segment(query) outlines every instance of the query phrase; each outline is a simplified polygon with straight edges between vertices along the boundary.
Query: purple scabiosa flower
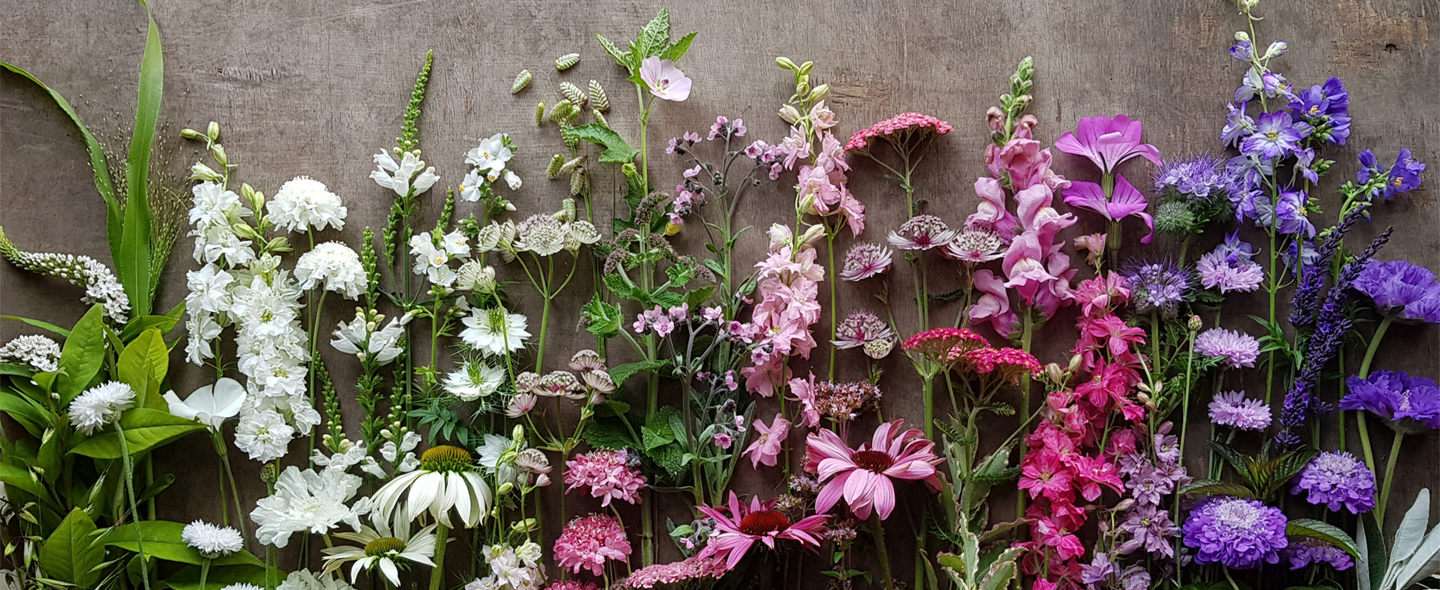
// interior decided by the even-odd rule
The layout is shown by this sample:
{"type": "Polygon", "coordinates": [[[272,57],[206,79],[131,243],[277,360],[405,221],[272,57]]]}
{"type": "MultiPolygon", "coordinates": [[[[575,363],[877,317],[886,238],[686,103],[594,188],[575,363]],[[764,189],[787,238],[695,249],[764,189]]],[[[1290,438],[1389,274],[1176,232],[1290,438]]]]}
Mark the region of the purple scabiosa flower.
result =
{"type": "Polygon", "coordinates": [[[854,282],[862,280],[886,273],[890,269],[892,261],[892,254],[889,248],[875,244],[862,242],[854,245],[847,251],[843,268],[840,275],[843,280],[854,282]]]}
{"type": "Polygon", "coordinates": [[[1246,137],[1255,131],[1256,125],[1255,120],[1246,114],[1247,103],[1241,102],[1237,103],[1227,103],[1228,111],[1225,125],[1222,131],[1220,139],[1223,144],[1228,147],[1235,147],[1246,137]]]}
{"type": "Polygon", "coordinates": [[[1280,561],[1279,552],[1289,546],[1286,534],[1287,517],[1277,508],[1267,506],[1258,501],[1227,496],[1213,496],[1203,500],[1194,507],[1182,527],[1184,545],[1196,549],[1194,561],[1202,565],[1218,563],[1235,570],[1252,569],[1266,563],[1274,564],[1280,561]]]}
{"type": "Polygon", "coordinates": [[[1153,176],[1155,190],[1163,195],[1174,194],[1193,204],[1208,204],[1229,198],[1233,185],[1232,179],[1223,172],[1223,160],[1208,153],[1178,159],[1165,161],[1153,176]]]}
{"type": "Polygon", "coordinates": [[[1297,570],[1313,565],[1328,564],[1337,571],[1344,571],[1353,567],[1354,563],[1349,554],[1332,544],[1312,538],[1299,538],[1285,551],[1290,561],[1291,570],[1297,570]]]}
{"type": "Polygon", "coordinates": [[[1137,549],[1142,549],[1151,555],[1174,558],[1173,537],[1179,533],[1179,529],[1170,518],[1168,512],[1152,504],[1139,503],[1128,512],[1124,521],[1119,524],[1119,528],[1129,533],[1137,549]]]}
{"type": "Polygon", "coordinates": [[[888,242],[894,247],[904,250],[917,250],[922,251],[944,246],[955,238],[956,232],[948,228],[944,221],[934,215],[920,215],[911,218],[901,225],[898,232],[892,230],[888,237],[888,242]]]}
{"type": "Polygon", "coordinates": [[[1209,415],[1212,423],[1240,430],[1253,431],[1260,431],[1268,428],[1272,420],[1272,413],[1262,400],[1247,398],[1242,391],[1231,391],[1217,394],[1208,405],[1209,415]]]}
{"type": "Polygon", "coordinates": [[[998,233],[984,229],[964,229],[959,232],[955,239],[947,243],[941,252],[945,257],[970,264],[977,264],[998,259],[1004,256],[1004,243],[998,233]]]}
{"type": "Polygon", "coordinates": [[[1213,328],[1197,335],[1194,344],[1195,352],[1204,356],[1222,359],[1222,365],[1229,368],[1253,367],[1259,352],[1259,343],[1255,338],[1245,333],[1219,328],[1213,328]]]}
{"type": "Polygon", "coordinates": [[[1152,311],[1158,311],[1165,319],[1174,318],[1178,312],[1179,304],[1191,294],[1193,280],[1190,271],[1179,266],[1169,259],[1160,261],[1132,263],[1122,274],[1126,281],[1126,287],[1131,290],[1131,301],[1135,311],[1140,314],[1148,314],[1152,311]]]}
{"type": "Polygon", "coordinates": [[[858,310],[847,315],[836,328],[836,339],[831,342],[838,349],[862,348],[868,357],[878,359],[887,356],[896,343],[897,337],[889,326],[875,314],[865,310],[858,310]]]}
{"type": "Polygon", "coordinates": [[[1380,310],[1382,314],[1393,318],[1428,323],[1440,323],[1440,314],[1435,313],[1434,300],[1440,299],[1440,287],[1433,272],[1427,269],[1403,260],[1384,262],[1371,260],[1364,266],[1354,284],[1355,289],[1368,296],[1380,310]]]}
{"type": "Polygon", "coordinates": [[[1202,256],[1197,263],[1197,273],[1203,286],[1208,289],[1214,289],[1223,294],[1234,292],[1252,292],[1258,289],[1264,278],[1264,272],[1261,265],[1253,261],[1254,249],[1250,244],[1239,240],[1236,232],[1226,236],[1226,241],[1214,250],[1202,256]]]}
{"type": "Polygon", "coordinates": [[[1241,142],[1241,151],[1245,154],[1257,154],[1266,159],[1274,159],[1288,154],[1298,149],[1302,134],[1296,129],[1289,113],[1283,111],[1262,114],[1258,119],[1255,132],[1241,142]]]}
{"type": "Polygon", "coordinates": [[[1351,376],[1346,383],[1349,393],[1341,399],[1339,407],[1343,410],[1364,410],[1376,415],[1387,421],[1397,432],[1412,433],[1440,429],[1440,388],[1435,381],[1425,377],[1411,376],[1403,372],[1378,370],[1363,379],[1358,376],[1351,376]]]}
{"type": "Polygon", "coordinates": [[[1362,514],[1374,508],[1376,488],[1374,474],[1351,453],[1332,451],[1319,454],[1306,465],[1299,475],[1292,489],[1293,494],[1306,494],[1305,500],[1312,504],[1325,506],[1332,511],[1339,511],[1342,507],[1353,514],[1362,514]]]}

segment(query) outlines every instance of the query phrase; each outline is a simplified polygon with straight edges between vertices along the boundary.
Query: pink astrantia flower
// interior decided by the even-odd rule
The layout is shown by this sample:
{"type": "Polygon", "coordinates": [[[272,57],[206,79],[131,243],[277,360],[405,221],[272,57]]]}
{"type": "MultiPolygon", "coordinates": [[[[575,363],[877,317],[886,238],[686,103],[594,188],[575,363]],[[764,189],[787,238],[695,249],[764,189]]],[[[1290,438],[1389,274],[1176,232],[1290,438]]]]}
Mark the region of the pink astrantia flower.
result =
{"type": "Polygon", "coordinates": [[[945,257],[973,265],[998,259],[1003,257],[1004,242],[996,232],[983,229],[967,229],[959,232],[953,240],[945,245],[941,252],[945,257]]]}
{"type": "Polygon", "coordinates": [[[728,507],[715,508],[703,506],[696,507],[700,512],[715,521],[715,529],[699,557],[725,559],[726,569],[734,569],[757,541],[774,550],[777,540],[793,540],[812,549],[818,547],[829,516],[822,514],[813,515],[793,523],[782,513],[774,509],[775,500],[761,502],[758,497],[752,497],[748,505],[741,503],[735,493],[730,491],[728,507]]]}
{"type": "Polygon", "coordinates": [[[679,102],[687,99],[691,90],[692,82],[676,65],[674,61],[661,59],[657,57],[649,57],[642,61],[640,69],[640,77],[654,96],[663,100],[679,102]]]}
{"type": "Polygon", "coordinates": [[[640,501],[639,490],[646,486],[646,478],[630,466],[625,452],[609,450],[598,450],[576,456],[567,462],[567,471],[563,480],[569,485],[567,492],[578,487],[589,488],[591,496],[602,499],[602,506],[609,506],[612,500],[621,500],[634,505],[640,501]]]}
{"type": "Polygon", "coordinates": [[[931,116],[913,112],[907,112],[876,123],[870,127],[859,131],[852,135],[845,147],[845,151],[855,151],[867,148],[871,140],[878,138],[892,139],[888,136],[899,134],[903,135],[914,133],[933,133],[937,135],[943,135],[954,129],[950,124],[931,116]]]}
{"type": "Polygon", "coordinates": [[[922,480],[933,493],[941,489],[935,466],[944,461],[934,454],[934,443],[926,439],[919,429],[903,430],[904,420],[882,423],[875,431],[870,442],[852,450],[832,431],[822,430],[807,437],[808,459],[805,471],[817,473],[817,480],[824,485],[816,499],[817,513],[827,513],[841,498],[859,519],[868,519],[873,509],[881,520],[888,518],[896,504],[893,480],[922,480]]]}
{"type": "Polygon", "coordinates": [[[1157,165],[1161,165],[1160,152],[1153,146],[1142,142],[1143,124],[1122,114],[1114,117],[1091,117],[1081,119],[1075,132],[1066,132],[1056,140],[1055,146],[1063,152],[1083,156],[1089,159],[1107,175],[1111,174],[1120,163],[1137,156],[1142,157],[1157,165]]]}
{"type": "Polygon", "coordinates": [[[927,250],[944,246],[955,238],[956,232],[948,228],[944,221],[934,215],[918,215],[908,220],[901,225],[898,231],[891,231],[887,239],[889,243],[896,248],[904,250],[927,250]]]}
{"type": "Polygon", "coordinates": [[[1099,184],[1075,180],[1070,188],[1065,194],[1064,200],[1067,205],[1088,209],[1099,213],[1111,222],[1117,222],[1126,217],[1136,215],[1144,221],[1150,231],[1140,242],[1149,244],[1154,234],[1154,224],[1153,217],[1144,211],[1149,205],[1144,196],[1122,176],[1116,174],[1112,197],[1107,200],[1103,189],[1099,184]]]}
{"type": "Polygon", "coordinates": [[[758,468],[760,464],[774,467],[777,463],[777,459],[782,451],[783,444],[787,437],[790,424],[788,420],[777,413],[769,427],[761,420],[757,419],[752,423],[752,427],[758,435],[756,439],[744,452],[752,461],[752,468],[758,468]]]}
{"type": "Polygon", "coordinates": [[[865,242],[861,242],[851,246],[846,254],[840,276],[845,281],[856,282],[888,272],[892,263],[892,253],[890,249],[881,245],[865,242]]]}
{"type": "Polygon", "coordinates": [[[584,569],[597,576],[603,575],[606,560],[626,561],[633,550],[622,526],[616,518],[606,515],[593,514],[570,521],[554,544],[554,554],[560,567],[577,574],[584,569]]]}

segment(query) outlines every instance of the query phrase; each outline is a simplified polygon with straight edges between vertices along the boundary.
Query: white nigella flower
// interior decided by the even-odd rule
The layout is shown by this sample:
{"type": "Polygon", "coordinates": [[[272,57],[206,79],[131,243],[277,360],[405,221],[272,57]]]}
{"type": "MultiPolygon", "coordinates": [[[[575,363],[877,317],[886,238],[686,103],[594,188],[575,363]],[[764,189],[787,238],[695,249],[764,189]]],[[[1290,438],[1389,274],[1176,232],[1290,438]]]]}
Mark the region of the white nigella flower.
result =
{"type": "Polygon", "coordinates": [[[199,552],[204,558],[213,559],[233,554],[243,549],[243,538],[236,529],[228,527],[220,527],[198,520],[183,527],[181,537],[182,541],[199,552]]]}
{"type": "Polygon", "coordinates": [[[163,396],[168,403],[170,413],[178,417],[202,423],[213,430],[219,430],[225,421],[238,415],[247,396],[244,386],[231,378],[221,378],[214,384],[200,387],[190,394],[185,400],[181,400],[172,389],[163,396]]]}
{"type": "Polygon", "coordinates": [[[279,584],[276,590],[354,590],[353,586],[332,574],[323,572],[317,575],[306,569],[290,573],[286,579],[279,584]]]}
{"type": "Polygon", "coordinates": [[[265,205],[269,217],[277,226],[292,232],[305,232],[311,230],[323,230],[328,226],[338,230],[342,229],[348,211],[341,203],[341,199],[320,182],[305,176],[299,176],[284,183],[276,193],[265,205]]]}
{"type": "Polygon", "coordinates": [[[131,387],[125,383],[110,381],[84,391],[71,402],[69,409],[69,415],[72,426],[86,435],[90,435],[102,428],[119,420],[120,414],[134,406],[135,394],[131,387]]]}
{"type": "Polygon", "coordinates": [[[200,311],[190,313],[186,322],[187,340],[186,346],[187,360],[191,363],[197,365],[203,365],[205,360],[213,357],[213,352],[209,343],[221,334],[223,328],[215,321],[215,315],[200,311]]]}
{"type": "Polygon", "coordinates": [[[470,315],[462,320],[466,327],[460,334],[461,340],[474,349],[488,355],[502,355],[522,348],[526,339],[532,335],[527,331],[527,319],[524,315],[508,313],[501,307],[487,309],[473,308],[470,315]]]}
{"type": "Polygon", "coordinates": [[[471,528],[483,522],[489,511],[492,498],[490,489],[476,470],[471,453],[459,447],[440,445],[429,449],[421,455],[419,469],[394,478],[372,495],[376,517],[387,521],[401,508],[400,520],[411,521],[428,512],[438,523],[447,527],[451,526],[450,513],[453,509],[459,516],[464,527],[471,528]]]}
{"type": "Polygon", "coordinates": [[[187,310],[214,313],[222,313],[230,310],[231,300],[229,289],[234,280],[234,276],[212,264],[207,263],[199,270],[187,272],[187,289],[186,306],[187,310]]]}
{"type": "Polygon", "coordinates": [[[404,327],[410,320],[412,315],[408,313],[399,318],[392,318],[386,326],[379,328],[379,322],[385,318],[382,314],[374,313],[373,318],[364,310],[358,310],[355,318],[350,323],[341,323],[334,333],[335,339],[331,343],[334,348],[340,352],[357,356],[362,362],[372,358],[380,365],[385,365],[391,362],[404,351],[398,343],[404,334],[404,327]]]}
{"type": "Polygon", "coordinates": [[[392,190],[398,195],[403,197],[421,194],[429,190],[439,179],[433,167],[425,167],[425,162],[421,160],[416,152],[405,152],[398,164],[386,150],[383,149],[373,157],[377,169],[369,175],[378,185],[392,190]]]}
{"type": "Polygon", "coordinates": [[[368,280],[363,266],[357,253],[348,246],[340,242],[332,241],[317,245],[314,249],[302,255],[296,263],[294,272],[302,290],[310,290],[321,284],[327,290],[339,293],[348,299],[354,300],[364,293],[368,284],[368,280]]]}
{"type": "Polygon", "coordinates": [[[288,446],[295,433],[295,429],[285,422],[284,417],[276,411],[267,409],[246,412],[241,417],[235,433],[235,446],[248,454],[251,459],[264,463],[283,457],[288,451],[288,446]]]}
{"type": "Polygon", "coordinates": [[[329,534],[343,522],[356,529],[360,528],[359,517],[369,511],[370,503],[363,499],[352,506],[346,505],[362,485],[362,480],[359,476],[347,474],[343,468],[327,468],[319,472],[309,469],[302,471],[293,465],[282,472],[276,482],[274,494],[258,501],[250,517],[259,527],[256,531],[256,538],[263,544],[282,548],[287,545],[291,535],[298,533],[329,534]]]}
{"type": "Polygon", "coordinates": [[[400,586],[399,569],[404,564],[402,560],[434,567],[432,559],[436,543],[433,524],[411,534],[409,520],[401,519],[394,522],[393,526],[384,518],[373,518],[374,529],[368,526],[357,527],[357,532],[337,533],[336,537],[361,544],[361,546],[336,546],[323,549],[326,573],[334,572],[348,562],[354,562],[350,571],[352,581],[358,581],[359,575],[373,567],[378,567],[392,586],[400,586]]]}
{"type": "Polygon", "coordinates": [[[452,256],[445,247],[437,247],[431,233],[420,233],[412,237],[410,241],[411,253],[413,260],[413,272],[418,275],[426,276],[432,283],[448,287],[454,282],[457,276],[455,270],[448,266],[452,256]]]}
{"type": "Polygon", "coordinates": [[[60,347],[54,340],[42,335],[23,335],[13,339],[0,347],[0,362],[17,364],[27,366],[37,372],[53,372],[58,370],[58,361],[61,351],[60,347]]]}
{"type": "Polygon", "coordinates": [[[473,165],[480,170],[490,172],[499,172],[505,170],[507,163],[513,158],[513,151],[508,147],[509,137],[505,134],[496,134],[481,142],[479,146],[470,150],[466,156],[466,163],[473,165]]]}
{"type": "Polygon", "coordinates": [[[471,362],[463,365],[448,375],[444,383],[445,390],[463,401],[470,402],[492,394],[499,388],[505,378],[505,371],[497,367],[493,367],[482,362],[471,362]]]}

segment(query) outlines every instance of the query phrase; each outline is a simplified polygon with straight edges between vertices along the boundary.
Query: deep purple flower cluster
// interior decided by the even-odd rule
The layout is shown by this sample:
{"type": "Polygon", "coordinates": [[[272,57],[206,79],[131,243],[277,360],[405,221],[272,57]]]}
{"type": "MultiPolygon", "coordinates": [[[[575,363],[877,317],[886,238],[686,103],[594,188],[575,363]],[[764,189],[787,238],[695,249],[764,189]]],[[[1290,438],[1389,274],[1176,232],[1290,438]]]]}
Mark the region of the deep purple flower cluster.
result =
{"type": "Polygon", "coordinates": [[[1371,260],[1360,273],[1354,284],[1355,289],[1370,297],[1382,314],[1396,319],[1427,323],[1440,323],[1440,286],[1434,273],[1427,269],[1403,260],[1383,262],[1371,260]]]}
{"type": "Polygon", "coordinates": [[[1213,496],[1203,500],[1193,508],[1182,528],[1185,545],[1196,549],[1195,562],[1202,565],[1218,563],[1232,569],[1253,569],[1265,563],[1276,564],[1280,559],[1280,551],[1289,546],[1285,532],[1288,520],[1278,508],[1267,506],[1255,500],[1224,496],[1213,496]]]}
{"type": "Polygon", "coordinates": [[[1132,263],[1122,273],[1131,292],[1131,301],[1135,311],[1140,314],[1148,314],[1153,311],[1157,311],[1165,318],[1173,318],[1177,315],[1180,303],[1192,294],[1194,280],[1190,271],[1169,259],[1155,262],[1140,262],[1132,263]]]}
{"type": "Polygon", "coordinates": [[[1235,188],[1233,179],[1225,173],[1224,160],[1208,154],[1200,154],[1195,156],[1167,161],[1154,173],[1153,178],[1156,192],[1165,195],[1172,193],[1179,196],[1189,203],[1208,204],[1223,200],[1227,202],[1235,188]]]}
{"type": "Polygon", "coordinates": [[[1358,376],[1351,376],[1346,383],[1349,392],[1340,402],[1340,408],[1344,410],[1367,411],[1384,419],[1397,431],[1411,433],[1440,429],[1440,388],[1435,381],[1425,377],[1411,376],[1403,372],[1378,370],[1363,379],[1358,376]]]}
{"type": "Polygon", "coordinates": [[[1348,570],[1354,566],[1352,558],[1343,550],[1329,543],[1315,539],[1301,538],[1291,545],[1286,551],[1291,564],[1291,570],[1298,570],[1311,565],[1327,564],[1338,571],[1348,570]]]}
{"type": "Polygon", "coordinates": [[[1366,513],[1374,507],[1376,487],[1374,474],[1351,453],[1331,451],[1319,454],[1300,472],[1291,492],[1295,494],[1306,494],[1306,501],[1312,504],[1325,506],[1333,512],[1343,508],[1354,514],[1366,513]]]}
{"type": "Polygon", "coordinates": [[[1313,326],[1318,317],[1322,305],[1321,292],[1329,275],[1328,268],[1332,259],[1342,244],[1345,237],[1355,224],[1366,215],[1368,204],[1362,204],[1350,211],[1331,231],[1317,249],[1310,240],[1295,241],[1296,248],[1303,253],[1307,248],[1314,254],[1308,257],[1302,254],[1297,262],[1290,265],[1298,274],[1298,284],[1292,297],[1292,311],[1289,317],[1289,322],[1298,328],[1313,326]]]}
{"type": "Polygon", "coordinates": [[[1372,151],[1368,149],[1358,154],[1362,168],[1358,175],[1359,183],[1366,184],[1378,177],[1385,177],[1384,189],[1377,189],[1375,196],[1388,200],[1399,194],[1407,192],[1419,187],[1421,183],[1421,175],[1427,164],[1414,160],[1409,149],[1401,148],[1395,163],[1388,171],[1380,168],[1372,151]]]}

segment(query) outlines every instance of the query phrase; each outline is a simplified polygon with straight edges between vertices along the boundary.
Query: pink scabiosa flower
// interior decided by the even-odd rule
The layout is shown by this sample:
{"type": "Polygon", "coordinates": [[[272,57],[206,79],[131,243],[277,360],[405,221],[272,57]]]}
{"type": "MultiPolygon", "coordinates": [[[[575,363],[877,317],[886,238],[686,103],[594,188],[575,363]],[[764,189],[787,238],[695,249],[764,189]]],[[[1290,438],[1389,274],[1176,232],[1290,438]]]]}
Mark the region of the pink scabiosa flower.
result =
{"type": "Polygon", "coordinates": [[[898,231],[891,231],[887,239],[891,245],[902,250],[922,251],[944,246],[955,238],[956,232],[948,228],[944,221],[934,215],[919,215],[909,219],[901,225],[898,231]]]}
{"type": "Polygon", "coordinates": [[[639,74],[641,79],[645,84],[652,95],[663,100],[679,102],[687,99],[691,90],[692,82],[676,65],[674,61],[652,57],[642,60],[639,74]]]}
{"type": "Polygon", "coordinates": [[[1239,240],[1236,232],[1226,236],[1225,242],[1199,259],[1196,269],[1201,283],[1205,288],[1218,290],[1222,295],[1231,292],[1252,292],[1258,290],[1264,278],[1264,272],[1261,265],[1253,261],[1254,249],[1252,245],[1239,240]]]}
{"type": "Polygon", "coordinates": [[[881,520],[887,519],[895,507],[896,500],[893,480],[922,480],[933,493],[941,489],[935,466],[944,461],[934,454],[934,443],[926,439],[919,429],[903,430],[904,420],[896,420],[879,425],[875,431],[870,442],[852,450],[834,432],[822,430],[807,437],[808,457],[806,471],[815,473],[823,486],[816,500],[817,513],[826,513],[842,498],[853,513],[862,520],[869,518],[873,510],[881,520]]]}
{"type": "Polygon", "coordinates": [[[611,515],[592,514],[569,521],[554,544],[554,554],[559,566],[577,574],[583,569],[596,576],[603,576],[606,561],[627,561],[632,549],[621,523],[611,515]]]}
{"type": "Polygon", "coordinates": [[[752,497],[748,505],[741,503],[733,490],[729,497],[728,507],[715,508],[703,506],[696,507],[703,514],[715,520],[715,529],[699,557],[724,559],[726,569],[733,569],[745,556],[753,545],[758,542],[773,550],[777,540],[793,540],[812,549],[820,546],[820,537],[824,532],[828,515],[820,514],[810,516],[793,523],[782,513],[774,509],[775,499],[762,503],[758,497],[752,497]]]}
{"type": "Polygon", "coordinates": [[[697,555],[677,562],[651,565],[635,571],[623,580],[612,586],[613,590],[622,590],[662,588],[689,588],[710,580],[717,580],[723,577],[728,571],[724,560],[711,557],[701,557],[697,555]]]}
{"type": "Polygon", "coordinates": [[[892,351],[896,343],[896,336],[889,326],[875,314],[865,310],[860,310],[851,313],[844,318],[836,329],[836,339],[830,343],[839,349],[861,348],[867,356],[877,360],[885,357],[892,351]]]}
{"type": "Polygon", "coordinates": [[[578,487],[588,488],[592,497],[603,499],[601,506],[609,506],[612,500],[621,500],[634,505],[640,501],[639,489],[646,487],[646,478],[631,466],[627,451],[599,450],[578,455],[567,462],[567,471],[563,480],[569,485],[567,492],[578,487]]]}
{"type": "Polygon", "coordinates": [[[1143,124],[1122,114],[1114,117],[1090,117],[1081,119],[1076,131],[1063,133],[1055,142],[1055,147],[1063,152],[1084,156],[1097,166],[1105,175],[1110,175],[1119,164],[1137,156],[1145,158],[1158,166],[1162,164],[1159,150],[1152,145],[1143,143],[1143,124]]]}
{"type": "Polygon", "coordinates": [[[861,242],[850,247],[846,254],[843,268],[839,275],[845,281],[856,282],[883,274],[890,270],[892,263],[892,253],[890,249],[881,245],[865,242],[861,242]]]}
{"type": "Polygon", "coordinates": [[[946,257],[972,265],[991,261],[1003,257],[1004,242],[996,232],[982,229],[965,229],[958,232],[955,238],[944,246],[942,253],[946,257]]]}
{"type": "Polygon", "coordinates": [[[783,444],[787,437],[790,424],[788,420],[781,415],[777,414],[770,425],[765,425],[761,420],[757,419],[752,423],[752,428],[757,434],[757,439],[743,452],[752,459],[752,468],[758,469],[760,464],[774,467],[777,463],[777,459],[783,449],[783,444]]]}

